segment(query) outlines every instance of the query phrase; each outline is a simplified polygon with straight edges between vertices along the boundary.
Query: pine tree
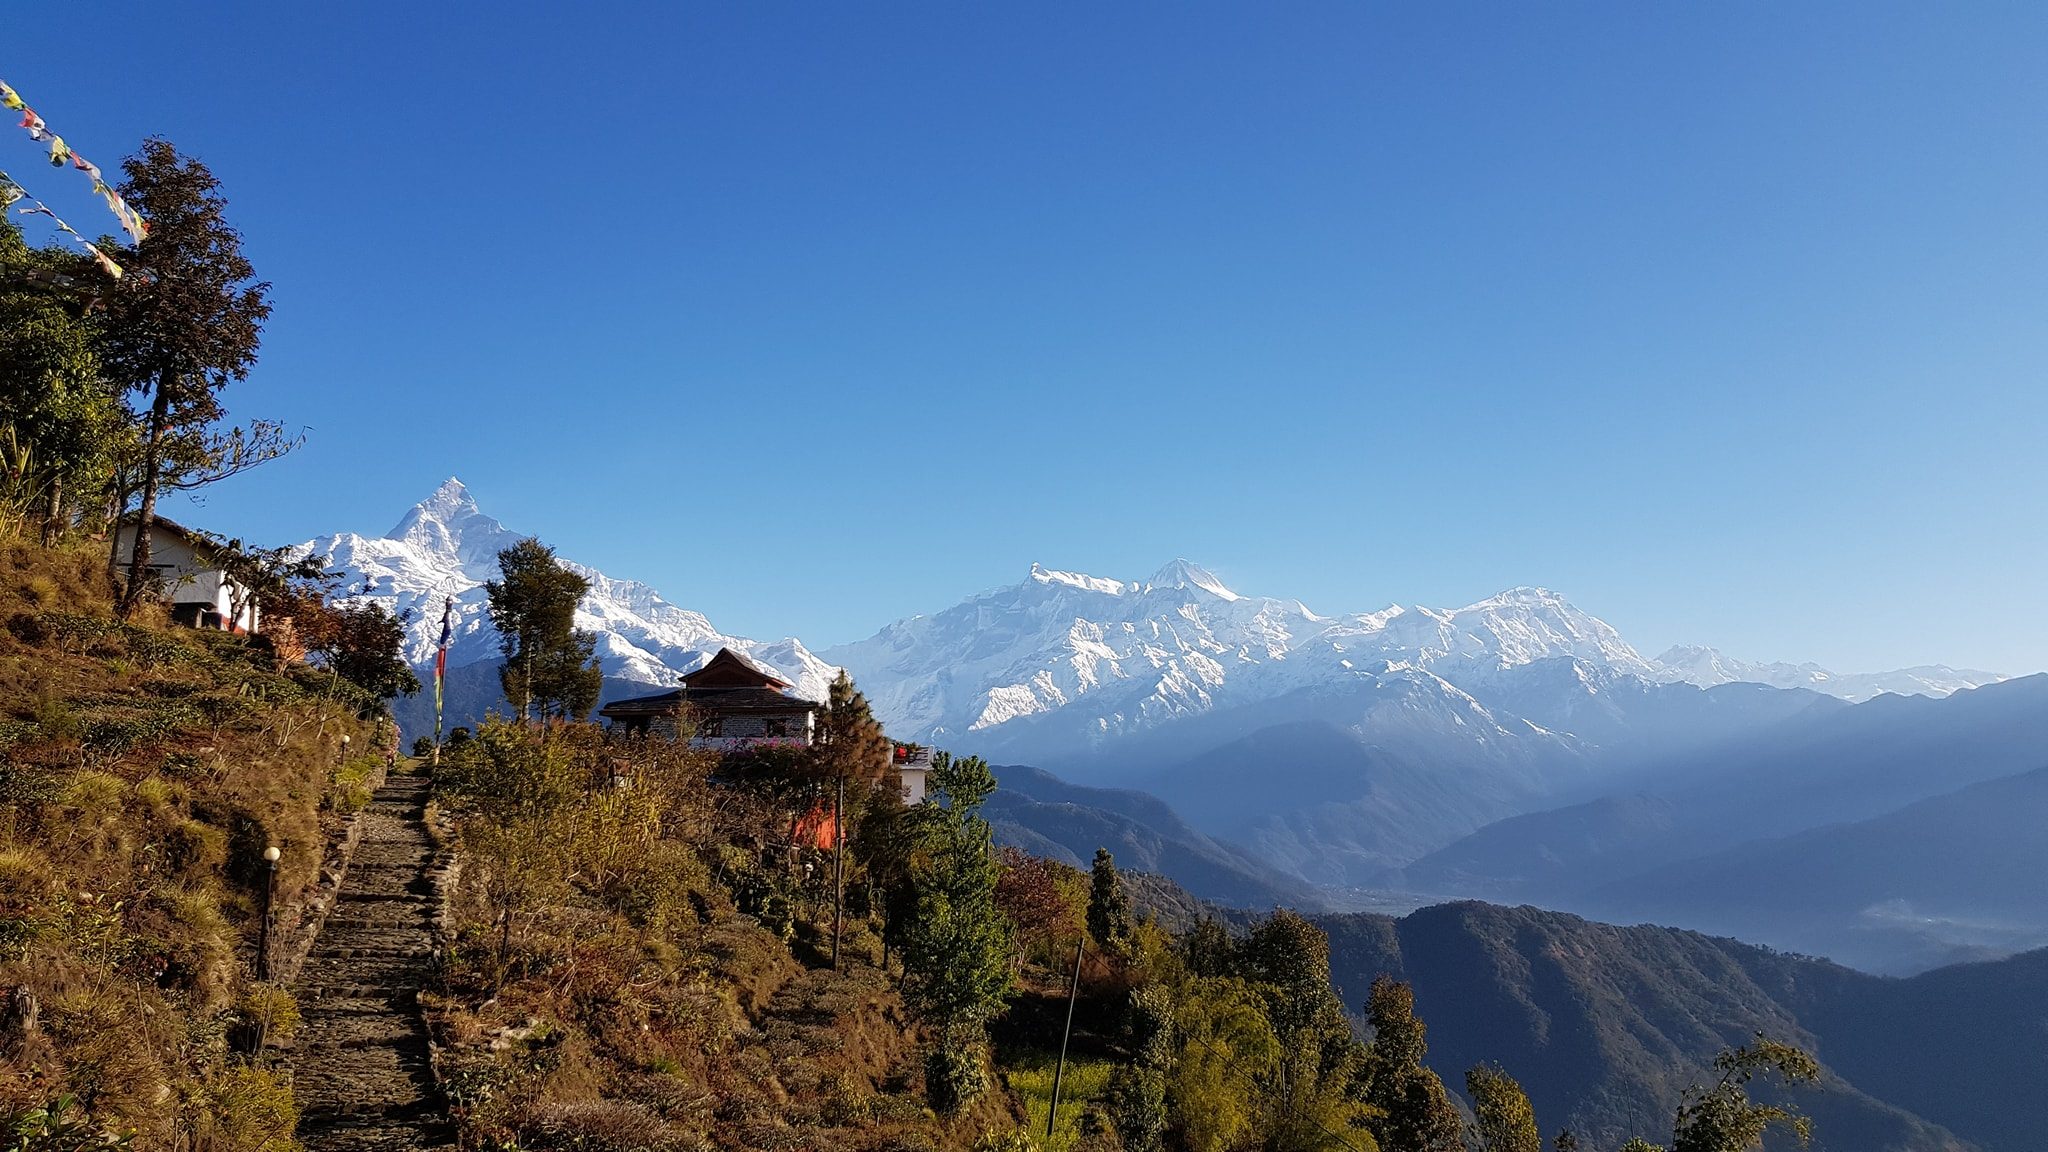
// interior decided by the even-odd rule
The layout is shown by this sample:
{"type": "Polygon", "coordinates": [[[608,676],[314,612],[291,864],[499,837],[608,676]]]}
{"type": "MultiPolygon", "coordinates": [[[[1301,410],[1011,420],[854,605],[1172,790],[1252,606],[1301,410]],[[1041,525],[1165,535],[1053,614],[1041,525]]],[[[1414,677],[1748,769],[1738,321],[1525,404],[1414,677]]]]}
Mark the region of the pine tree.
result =
{"type": "Polygon", "coordinates": [[[819,763],[818,772],[822,778],[846,781],[849,785],[883,780],[890,771],[893,745],[874,716],[869,702],[843,669],[829,687],[825,709],[819,715],[812,748],[819,763]]]}
{"type": "MultiPolygon", "coordinates": [[[[200,160],[181,156],[169,141],[152,137],[139,154],[125,160],[121,195],[151,221],[149,235],[128,258],[138,269],[109,294],[103,361],[110,380],[150,398],[142,425],[133,478],[142,495],[121,611],[131,611],[148,583],[152,530],[158,498],[169,479],[201,484],[281,454],[291,446],[272,424],[215,438],[209,432],[225,415],[218,396],[227,383],[244,379],[254,363],[264,321],[269,317],[268,284],[256,280],[253,267],[242,253],[240,234],[227,224],[218,181],[200,160]]],[[[124,510],[129,492],[117,492],[116,513],[124,510]]]]}
{"type": "Polygon", "coordinates": [[[1541,1136],[1527,1095],[1514,1079],[1498,1067],[1481,1064],[1466,1072],[1467,1090],[1473,1101],[1475,1117],[1474,1134],[1481,1152],[1543,1152],[1541,1136]]]}
{"type": "Polygon", "coordinates": [[[908,811],[914,840],[910,884],[913,908],[903,932],[906,1003],[939,1035],[940,1046],[927,1070],[942,1073],[943,1083],[928,1082],[934,1105],[949,1110],[964,1103],[978,1091],[985,1025],[1002,1006],[1012,986],[1012,926],[996,904],[997,868],[992,847],[992,829],[978,811],[996,785],[988,764],[976,757],[956,759],[942,752],[935,756],[929,778],[935,802],[908,811]]]}
{"type": "Polygon", "coordinates": [[[1366,1012],[1374,1034],[1367,1050],[1367,1101],[1379,1114],[1369,1125],[1383,1152],[1463,1152],[1462,1120],[1439,1077],[1421,1063],[1426,1054],[1425,1025],[1414,1013],[1412,987],[1383,975],[1372,984],[1366,1012]]]}
{"type": "Polygon", "coordinates": [[[588,589],[588,580],[561,565],[551,548],[530,537],[498,553],[501,579],[486,583],[491,619],[499,634],[500,650],[506,661],[500,671],[501,685],[524,721],[536,704],[544,718],[552,706],[561,717],[585,718],[595,706],[602,686],[602,672],[595,658],[595,635],[575,628],[574,612],[588,589]]]}
{"type": "Polygon", "coordinates": [[[1092,862],[1090,895],[1087,912],[1087,928],[1106,954],[1127,958],[1135,941],[1135,927],[1128,898],[1124,891],[1111,852],[1099,847],[1092,862]]]}

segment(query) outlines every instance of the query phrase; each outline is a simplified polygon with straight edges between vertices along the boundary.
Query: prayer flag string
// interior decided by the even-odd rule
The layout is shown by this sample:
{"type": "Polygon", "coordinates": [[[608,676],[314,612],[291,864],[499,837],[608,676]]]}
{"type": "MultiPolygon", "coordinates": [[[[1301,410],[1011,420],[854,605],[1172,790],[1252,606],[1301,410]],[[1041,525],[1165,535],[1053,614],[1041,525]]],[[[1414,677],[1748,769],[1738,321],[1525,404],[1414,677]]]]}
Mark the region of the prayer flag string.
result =
{"type": "Polygon", "coordinates": [[[97,260],[101,267],[114,279],[119,280],[125,275],[122,267],[58,216],[42,202],[31,195],[23,187],[4,172],[0,170],[0,211],[25,199],[34,206],[16,210],[21,215],[46,215],[59,230],[70,236],[97,260]]]}
{"type": "Polygon", "coordinates": [[[135,243],[140,244],[148,235],[149,223],[128,204],[106,180],[100,168],[70,148],[61,136],[51,131],[46,123],[23,99],[15,89],[0,80],[0,107],[24,114],[19,126],[27,131],[32,141],[49,141],[49,161],[54,166],[62,167],[67,163],[88,176],[95,194],[101,198],[135,243]]]}

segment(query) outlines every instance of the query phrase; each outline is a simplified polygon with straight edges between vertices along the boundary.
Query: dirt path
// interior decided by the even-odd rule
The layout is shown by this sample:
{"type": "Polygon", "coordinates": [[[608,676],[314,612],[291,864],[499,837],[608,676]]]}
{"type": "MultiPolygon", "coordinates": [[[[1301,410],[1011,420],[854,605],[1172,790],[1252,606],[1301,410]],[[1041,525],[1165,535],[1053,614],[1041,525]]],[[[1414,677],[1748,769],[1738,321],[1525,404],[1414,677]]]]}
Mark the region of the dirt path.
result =
{"type": "Polygon", "coordinates": [[[423,821],[428,782],[423,777],[395,775],[375,795],[365,815],[364,836],[348,869],[339,897],[300,975],[297,990],[303,1021],[294,1043],[295,1095],[302,1113],[297,1136],[312,1151],[452,1148],[453,1134],[431,1080],[428,1040],[416,997],[429,978],[433,961],[429,869],[434,852],[423,821]]]}

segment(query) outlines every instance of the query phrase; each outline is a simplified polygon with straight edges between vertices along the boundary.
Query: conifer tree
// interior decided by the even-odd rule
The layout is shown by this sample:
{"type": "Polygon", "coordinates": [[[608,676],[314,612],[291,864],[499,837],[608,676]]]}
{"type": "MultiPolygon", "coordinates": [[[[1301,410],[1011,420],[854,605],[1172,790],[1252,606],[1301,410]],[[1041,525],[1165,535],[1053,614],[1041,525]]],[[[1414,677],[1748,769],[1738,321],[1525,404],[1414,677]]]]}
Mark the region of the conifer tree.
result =
{"type": "Polygon", "coordinates": [[[829,686],[825,709],[819,714],[813,747],[821,778],[844,780],[849,784],[882,780],[890,770],[893,745],[874,716],[869,702],[843,669],[829,686]]]}
{"type": "Polygon", "coordinates": [[[940,1044],[926,1070],[933,1105],[950,1111],[980,1092],[985,1026],[1002,1005],[1012,985],[1012,929],[996,902],[998,871],[992,847],[992,830],[978,810],[995,788],[995,776],[978,756],[956,759],[943,752],[935,756],[929,778],[935,802],[908,811],[915,841],[910,880],[914,909],[904,928],[905,999],[937,1034],[940,1044]]]}
{"type": "Polygon", "coordinates": [[[501,685],[524,721],[536,704],[544,718],[552,706],[563,717],[585,718],[596,704],[602,685],[602,672],[594,657],[595,636],[576,628],[573,614],[588,589],[588,580],[561,565],[553,549],[530,537],[498,553],[501,579],[486,583],[491,621],[499,633],[500,650],[505,660],[500,672],[501,685]]]}
{"type": "Polygon", "coordinates": [[[1099,847],[1092,862],[1090,894],[1087,912],[1087,924],[1090,933],[1106,953],[1120,957],[1128,956],[1135,939],[1135,927],[1128,898],[1124,891],[1111,852],[1099,847]]]}

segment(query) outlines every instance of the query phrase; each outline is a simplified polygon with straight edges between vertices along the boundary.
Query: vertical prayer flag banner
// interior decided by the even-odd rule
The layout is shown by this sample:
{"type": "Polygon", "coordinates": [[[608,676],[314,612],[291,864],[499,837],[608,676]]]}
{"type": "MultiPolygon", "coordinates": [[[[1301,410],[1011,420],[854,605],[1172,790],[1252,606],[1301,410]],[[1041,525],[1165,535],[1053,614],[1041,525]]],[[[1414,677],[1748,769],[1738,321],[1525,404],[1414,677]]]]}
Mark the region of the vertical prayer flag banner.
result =
{"type": "Polygon", "coordinates": [[[447,654],[452,638],[452,616],[453,596],[444,599],[444,612],[441,631],[436,652],[434,680],[435,694],[435,744],[437,749],[441,741],[443,720],[444,683],[447,654]]]}
{"type": "Polygon", "coordinates": [[[95,194],[100,197],[133,241],[139,244],[148,236],[148,222],[136,211],[104,180],[101,169],[70,148],[62,137],[49,130],[47,124],[24,100],[15,89],[0,81],[0,107],[24,113],[20,125],[34,142],[49,141],[49,163],[60,168],[67,164],[87,174],[95,194]]]}
{"type": "Polygon", "coordinates": [[[16,210],[22,215],[42,215],[48,217],[58,229],[68,235],[88,252],[111,277],[119,281],[124,275],[124,269],[39,200],[27,193],[26,189],[4,172],[0,170],[0,210],[22,200],[28,200],[33,206],[16,210]]]}

